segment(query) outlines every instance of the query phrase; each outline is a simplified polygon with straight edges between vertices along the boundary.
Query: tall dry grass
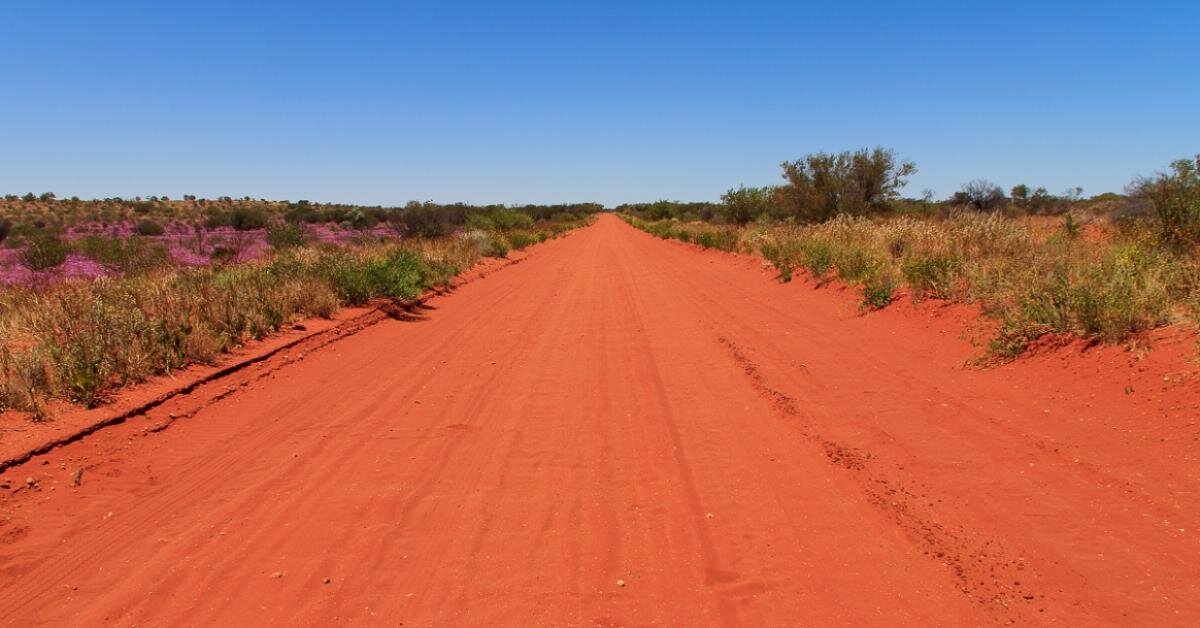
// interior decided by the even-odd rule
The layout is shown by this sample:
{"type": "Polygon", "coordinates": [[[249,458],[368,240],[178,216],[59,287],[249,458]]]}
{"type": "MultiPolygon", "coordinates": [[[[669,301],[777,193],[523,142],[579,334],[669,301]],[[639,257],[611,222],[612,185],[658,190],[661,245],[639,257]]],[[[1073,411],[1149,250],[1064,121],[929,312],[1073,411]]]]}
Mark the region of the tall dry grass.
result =
{"type": "MultiPolygon", "coordinates": [[[[328,317],[341,306],[362,304],[374,298],[411,299],[424,290],[442,284],[503,244],[502,233],[469,232],[446,238],[348,246],[291,246],[265,259],[239,264],[194,268],[169,268],[114,277],[7,288],[0,294],[0,410],[17,409],[41,415],[49,399],[67,399],[94,407],[118,388],[195,363],[213,363],[223,353],[252,339],[262,338],[306,317],[328,317]]],[[[574,224],[539,232],[539,239],[555,236],[574,224]]]]}
{"type": "MultiPolygon", "coordinates": [[[[1066,333],[1113,343],[1153,328],[1187,320],[1200,322],[1200,261],[1195,254],[1164,247],[1156,230],[1146,226],[1121,229],[1111,226],[1087,232],[1069,215],[1047,232],[1044,224],[992,214],[963,212],[944,219],[840,217],[813,225],[780,224],[752,225],[737,230],[735,241],[723,248],[761,255],[777,269],[781,280],[787,281],[800,269],[820,283],[836,278],[860,287],[864,309],[888,306],[903,288],[915,300],[933,298],[978,304],[985,314],[999,321],[999,330],[988,349],[993,356],[1014,357],[1036,339],[1050,333],[1066,333]]],[[[716,229],[729,233],[731,228],[672,221],[648,222],[626,217],[633,225],[661,237],[692,241],[716,229]]]]}

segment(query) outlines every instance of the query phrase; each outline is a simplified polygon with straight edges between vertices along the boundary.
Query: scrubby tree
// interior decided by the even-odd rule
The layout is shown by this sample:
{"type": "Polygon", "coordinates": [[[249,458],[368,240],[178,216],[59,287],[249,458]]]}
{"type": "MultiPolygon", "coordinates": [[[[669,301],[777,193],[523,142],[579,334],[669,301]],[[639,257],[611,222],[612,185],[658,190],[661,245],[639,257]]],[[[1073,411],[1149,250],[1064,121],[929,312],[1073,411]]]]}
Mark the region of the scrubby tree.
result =
{"type": "Polygon", "coordinates": [[[780,189],[784,202],[790,206],[791,214],[803,220],[822,221],[840,214],[859,215],[888,212],[899,197],[899,190],[907,183],[907,178],[916,172],[916,166],[911,162],[899,160],[893,151],[881,148],[836,153],[815,153],[798,160],[781,164],[787,185],[780,189]]]}
{"type": "Polygon", "coordinates": [[[1010,196],[1014,205],[1021,208],[1025,208],[1029,200],[1030,190],[1028,186],[1024,184],[1019,184],[1012,187],[1010,191],[1010,196]]]}
{"type": "Polygon", "coordinates": [[[978,179],[963,185],[960,193],[956,195],[956,200],[964,202],[981,211],[991,211],[999,209],[1003,206],[1006,198],[1001,188],[992,182],[982,179],[978,179]]]}
{"type": "Polygon", "coordinates": [[[1042,214],[1052,213],[1059,207],[1059,199],[1051,194],[1043,187],[1038,187],[1031,195],[1027,203],[1028,212],[1042,214]]]}
{"type": "Polygon", "coordinates": [[[742,187],[731,189],[721,196],[722,203],[719,210],[720,215],[727,223],[736,224],[745,224],[754,220],[768,211],[771,199],[771,188],[742,187]]]}
{"type": "Polygon", "coordinates": [[[1200,153],[1193,159],[1181,159],[1171,163],[1169,172],[1159,174],[1153,178],[1136,180],[1129,190],[1133,196],[1150,204],[1158,221],[1162,240],[1175,248],[1188,248],[1200,246],[1200,153]]]}

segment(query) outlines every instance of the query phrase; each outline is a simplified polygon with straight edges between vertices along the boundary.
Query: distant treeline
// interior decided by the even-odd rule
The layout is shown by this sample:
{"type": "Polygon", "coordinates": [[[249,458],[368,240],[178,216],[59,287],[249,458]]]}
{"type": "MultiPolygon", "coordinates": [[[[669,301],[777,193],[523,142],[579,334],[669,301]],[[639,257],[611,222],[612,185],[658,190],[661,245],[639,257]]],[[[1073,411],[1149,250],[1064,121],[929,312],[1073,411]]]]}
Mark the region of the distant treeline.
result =
{"type": "Polygon", "coordinates": [[[457,227],[469,225],[504,228],[521,228],[533,222],[548,220],[571,221],[605,209],[598,203],[505,206],[499,205],[444,204],[412,201],[401,207],[368,206],[300,201],[273,201],[262,199],[221,197],[216,200],[186,195],[179,201],[164,197],[113,198],[82,200],[76,197],[61,199],[48,192],[43,194],[7,195],[0,202],[0,242],[11,232],[58,230],[89,223],[105,225],[131,221],[156,236],[166,223],[187,223],[208,228],[231,227],[240,231],[260,229],[279,223],[303,224],[334,223],[348,228],[369,229],[382,225],[401,233],[430,237],[445,235],[457,227]]]}
{"type": "Polygon", "coordinates": [[[741,224],[764,220],[820,223],[838,216],[883,216],[944,217],[964,210],[1015,215],[1056,215],[1079,209],[1120,219],[1156,221],[1165,239],[1175,244],[1200,245],[1200,157],[1174,161],[1167,172],[1133,181],[1123,194],[1105,193],[1085,199],[1081,187],[1056,195],[1043,188],[1020,184],[1007,191],[986,179],[968,182],[946,200],[934,200],[932,191],[925,190],[919,198],[902,196],[901,191],[917,169],[915,163],[899,159],[893,150],[877,148],[835,153],[815,153],[781,165],[784,183],[776,186],[735,188],[726,192],[718,203],[662,201],[621,205],[615,209],[649,221],[669,219],[741,224]]]}

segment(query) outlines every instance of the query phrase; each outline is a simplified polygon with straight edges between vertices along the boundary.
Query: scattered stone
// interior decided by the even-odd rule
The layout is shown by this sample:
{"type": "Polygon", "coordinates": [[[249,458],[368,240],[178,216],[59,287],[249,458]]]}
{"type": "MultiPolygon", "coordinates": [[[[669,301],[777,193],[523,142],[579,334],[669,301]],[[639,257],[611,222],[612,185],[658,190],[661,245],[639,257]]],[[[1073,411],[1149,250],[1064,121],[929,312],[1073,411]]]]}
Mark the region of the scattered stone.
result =
{"type": "Polygon", "coordinates": [[[617,586],[620,587],[625,587],[626,582],[622,579],[618,579],[617,582],[617,586]]]}
{"type": "Polygon", "coordinates": [[[706,518],[710,519],[714,518],[714,517],[713,513],[709,512],[707,513],[706,514],[706,518]]]}
{"type": "Polygon", "coordinates": [[[293,325],[293,329],[297,331],[306,331],[307,327],[303,324],[299,323],[297,323],[293,325]]]}
{"type": "Polygon", "coordinates": [[[25,485],[31,488],[35,486],[38,482],[31,476],[27,477],[25,481],[25,485]]]}
{"type": "Polygon", "coordinates": [[[326,584],[330,584],[331,582],[331,578],[327,577],[323,579],[323,583],[326,584]]]}
{"type": "Polygon", "coordinates": [[[80,486],[81,484],[84,468],[79,466],[74,473],[72,482],[73,486],[80,486]]]}
{"type": "Polygon", "coordinates": [[[277,578],[275,579],[281,578],[285,575],[283,571],[277,571],[272,574],[272,578],[277,578]]]}

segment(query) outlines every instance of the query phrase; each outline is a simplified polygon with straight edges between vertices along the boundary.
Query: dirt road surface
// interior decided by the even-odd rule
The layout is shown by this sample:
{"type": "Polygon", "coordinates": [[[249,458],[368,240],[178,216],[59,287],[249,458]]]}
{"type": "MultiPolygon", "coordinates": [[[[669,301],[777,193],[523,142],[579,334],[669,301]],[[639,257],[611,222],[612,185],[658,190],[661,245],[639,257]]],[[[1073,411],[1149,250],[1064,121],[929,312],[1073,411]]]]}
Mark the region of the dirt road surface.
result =
{"type": "Polygon", "coordinates": [[[1042,355],[986,371],[962,365],[979,351],[962,337],[964,313],[954,308],[898,306],[863,316],[848,293],[778,282],[754,260],[657,240],[605,215],[593,226],[538,247],[525,260],[433,301],[410,320],[386,320],[223,395],[220,383],[32,460],[4,474],[17,485],[0,502],[0,624],[15,626],[589,626],[992,625],[1004,623],[1082,625],[1200,625],[1200,516],[1196,453],[1200,407],[1195,379],[1160,349],[1138,363],[1122,349],[1042,355]],[[147,432],[157,413],[188,411],[167,430],[147,432]]]}

